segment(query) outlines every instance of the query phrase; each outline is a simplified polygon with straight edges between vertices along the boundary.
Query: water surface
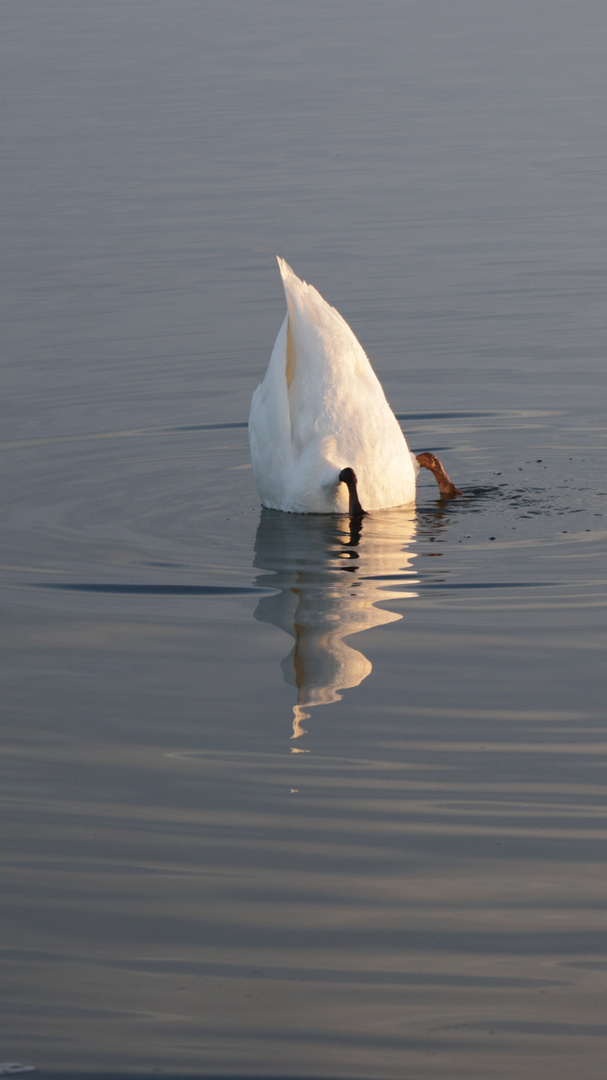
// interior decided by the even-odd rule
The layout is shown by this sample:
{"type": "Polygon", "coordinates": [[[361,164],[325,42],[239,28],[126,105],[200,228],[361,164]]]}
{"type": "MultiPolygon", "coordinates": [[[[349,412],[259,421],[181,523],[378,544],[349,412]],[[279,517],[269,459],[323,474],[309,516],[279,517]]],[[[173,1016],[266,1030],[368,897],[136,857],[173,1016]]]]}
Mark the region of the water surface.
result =
{"type": "Polygon", "coordinates": [[[605,635],[607,506],[605,438],[605,8],[598,3],[363,2],[169,2],[79,4],[70,0],[9,1],[3,5],[3,183],[2,610],[2,1060],[34,1065],[44,1073],[373,1078],[596,1080],[605,1061],[605,635]],[[431,478],[421,478],[417,507],[374,514],[356,529],[345,518],[291,516],[260,509],[246,447],[248,406],[284,315],[276,252],[343,312],[371,357],[413,450],[439,452],[465,497],[441,502],[431,478]]]}

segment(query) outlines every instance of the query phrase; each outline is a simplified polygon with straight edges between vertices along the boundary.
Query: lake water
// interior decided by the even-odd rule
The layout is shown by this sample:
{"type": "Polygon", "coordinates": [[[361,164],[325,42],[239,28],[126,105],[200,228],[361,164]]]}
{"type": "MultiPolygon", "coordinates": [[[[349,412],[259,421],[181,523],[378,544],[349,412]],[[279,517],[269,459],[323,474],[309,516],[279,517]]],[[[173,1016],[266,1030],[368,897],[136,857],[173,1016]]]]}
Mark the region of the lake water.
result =
{"type": "Polygon", "coordinates": [[[113,1074],[396,1080],[600,1080],[607,1055],[606,797],[607,278],[607,8],[602,0],[376,0],[145,0],[6,0],[2,5],[2,540],[1,917],[3,1030],[0,1059],[38,1067],[41,1076],[113,1074]],[[251,394],[262,376],[285,309],[274,254],[280,254],[344,314],[369,354],[413,450],[437,451],[466,497],[440,503],[432,477],[421,478],[417,508],[379,512],[352,531],[346,519],[261,512],[249,463],[246,424],[251,394]]]}

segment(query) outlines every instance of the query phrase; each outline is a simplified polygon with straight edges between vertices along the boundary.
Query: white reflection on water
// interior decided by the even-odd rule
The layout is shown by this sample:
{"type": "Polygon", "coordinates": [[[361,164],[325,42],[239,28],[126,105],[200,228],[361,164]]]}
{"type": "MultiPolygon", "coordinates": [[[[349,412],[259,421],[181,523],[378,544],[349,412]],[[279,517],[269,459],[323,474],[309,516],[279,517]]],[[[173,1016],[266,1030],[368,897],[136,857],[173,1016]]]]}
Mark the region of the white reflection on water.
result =
{"type": "Polygon", "coordinates": [[[416,583],[411,563],[416,553],[410,550],[416,531],[415,509],[386,510],[355,523],[346,518],[329,515],[294,515],[263,509],[256,536],[254,566],[272,573],[257,576],[257,583],[279,591],[260,600],[254,618],[279,627],[294,638],[293,648],[281,664],[286,683],[297,687],[297,701],[293,709],[293,740],[305,734],[304,723],[311,707],[341,700],[342,691],[359,685],[372,671],[372,663],[363,653],[345,642],[350,635],[403,618],[400,614],[375,605],[390,600],[417,596],[408,586],[416,583]],[[390,589],[390,582],[399,584],[398,590],[390,589]]]}

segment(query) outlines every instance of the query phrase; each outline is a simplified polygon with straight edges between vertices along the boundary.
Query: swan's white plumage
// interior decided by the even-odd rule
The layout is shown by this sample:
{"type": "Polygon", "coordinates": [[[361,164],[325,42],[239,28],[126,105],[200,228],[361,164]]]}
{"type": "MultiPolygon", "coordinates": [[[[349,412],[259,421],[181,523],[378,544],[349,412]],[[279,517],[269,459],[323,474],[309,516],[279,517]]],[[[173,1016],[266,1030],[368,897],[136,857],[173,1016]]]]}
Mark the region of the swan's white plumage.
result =
{"type": "Polygon", "coordinates": [[[269,508],[301,513],[348,512],[348,490],[338,479],[341,470],[349,466],[357,473],[360,502],[367,512],[414,502],[418,467],[364,350],[341,315],[323,299],[314,287],[300,280],[284,260],[278,259],[287,302],[287,314],[278,335],[264,379],[253,395],[248,423],[253,472],[262,503],[269,508]]]}

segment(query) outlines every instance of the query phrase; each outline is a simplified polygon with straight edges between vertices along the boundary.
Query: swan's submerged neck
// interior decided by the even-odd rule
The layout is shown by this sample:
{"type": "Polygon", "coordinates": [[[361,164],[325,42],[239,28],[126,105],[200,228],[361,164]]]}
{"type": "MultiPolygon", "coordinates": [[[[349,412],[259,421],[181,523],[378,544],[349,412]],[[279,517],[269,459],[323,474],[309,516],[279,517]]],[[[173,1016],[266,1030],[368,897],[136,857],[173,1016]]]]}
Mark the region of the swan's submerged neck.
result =
{"type": "Polygon", "coordinates": [[[359,500],[357,486],[357,475],[351,467],[346,467],[339,473],[339,481],[345,483],[348,489],[349,497],[349,508],[348,512],[350,517],[361,517],[366,514],[359,500]]]}

